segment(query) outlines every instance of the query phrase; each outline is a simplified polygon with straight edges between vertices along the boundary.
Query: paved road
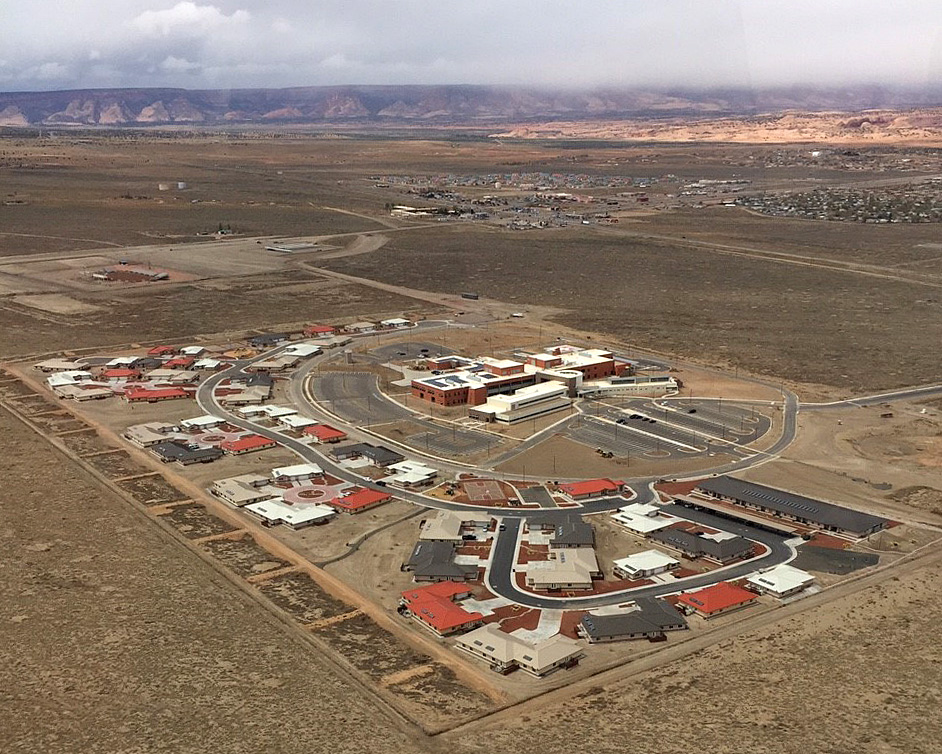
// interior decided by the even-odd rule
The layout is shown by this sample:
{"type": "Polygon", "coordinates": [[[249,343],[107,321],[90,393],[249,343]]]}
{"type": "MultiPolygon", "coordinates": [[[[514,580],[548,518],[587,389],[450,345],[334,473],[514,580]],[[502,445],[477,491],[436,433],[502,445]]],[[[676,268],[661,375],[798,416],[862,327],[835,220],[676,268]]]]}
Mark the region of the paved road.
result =
{"type": "Polygon", "coordinates": [[[884,403],[942,396],[942,385],[932,385],[905,389],[869,396],[826,403],[801,403],[801,410],[825,410],[878,405],[884,403]]]}
{"type": "Polygon", "coordinates": [[[550,597],[521,591],[514,582],[517,537],[522,523],[519,518],[505,521],[505,530],[497,532],[491,563],[486,576],[487,587],[493,593],[529,607],[547,609],[578,610],[604,606],[645,596],[662,596],[707,586],[721,579],[741,578],[760,568],[767,568],[791,559],[794,553],[783,537],[705,513],[667,504],[664,511],[710,527],[727,531],[766,545],[770,551],[763,557],[727,567],[719,571],[689,578],[678,582],[654,585],[598,595],[589,595],[582,597],[550,597]]]}
{"type": "MultiPolygon", "coordinates": [[[[395,495],[416,505],[443,510],[470,510],[499,519],[507,529],[498,532],[487,577],[490,589],[521,604],[559,608],[572,604],[576,606],[598,606],[627,598],[621,592],[587,598],[573,598],[561,601],[518,592],[513,582],[512,570],[516,556],[516,534],[524,518],[533,512],[519,509],[470,506],[428,497],[420,493],[396,489],[395,495]]],[[[236,363],[228,369],[211,376],[198,387],[196,397],[199,406],[204,412],[225,417],[232,424],[275,440],[307,462],[316,463],[332,476],[362,487],[385,491],[389,490],[341,466],[315,446],[309,445],[279,431],[235,415],[216,401],[213,391],[220,382],[237,374],[254,361],[269,358],[283,349],[276,348],[253,359],[236,363]]],[[[683,510],[683,517],[736,533],[748,531],[750,538],[768,545],[773,552],[761,560],[762,565],[771,565],[789,558],[791,551],[775,536],[701,513],[683,510]]],[[[308,399],[304,389],[307,376],[323,360],[329,357],[325,354],[312,359],[296,372],[288,387],[291,398],[315,418],[327,421],[333,420],[308,399]]],[[[563,517],[576,514],[609,512],[627,503],[626,498],[614,497],[586,501],[580,509],[540,510],[541,515],[563,517]]],[[[771,456],[788,446],[795,436],[797,399],[789,393],[786,397],[785,419],[782,437],[764,454],[771,456]]],[[[635,500],[644,502],[656,499],[650,486],[654,478],[632,479],[629,488],[635,500]]],[[[757,456],[750,456],[712,471],[720,474],[755,464],[757,456]]],[[[672,585],[660,585],[630,592],[632,597],[647,594],[660,594],[678,590],[672,585]]],[[[467,467],[442,460],[424,458],[440,469],[452,472],[466,471],[467,467]]],[[[754,561],[723,572],[725,578],[754,571],[758,564],[754,561]]],[[[353,440],[375,441],[374,437],[353,427],[345,427],[353,440]]],[[[704,576],[689,580],[687,588],[713,583],[716,577],[704,576]]],[[[413,450],[412,455],[422,456],[413,450]]]]}
{"type": "MultiPolygon", "coordinates": [[[[513,580],[517,539],[524,518],[533,514],[533,510],[469,506],[428,497],[416,492],[395,490],[396,496],[423,507],[451,510],[469,510],[498,518],[504,528],[497,533],[487,574],[487,585],[494,593],[528,606],[552,609],[587,609],[641,596],[658,596],[708,585],[716,581],[716,573],[685,579],[679,586],[676,582],[620,592],[581,597],[555,598],[520,592],[513,580]]],[[[385,489],[341,466],[314,446],[310,446],[278,431],[234,415],[217,403],[213,394],[215,386],[251,362],[247,360],[212,376],[199,386],[196,400],[205,412],[224,416],[233,424],[276,440],[305,460],[319,465],[337,478],[372,489],[385,489]]],[[[746,537],[767,546],[770,552],[762,558],[720,570],[723,579],[743,576],[761,567],[767,567],[789,560],[794,553],[780,536],[703,512],[667,505],[664,509],[689,520],[746,537]]],[[[746,451],[746,456],[717,468],[697,472],[687,478],[738,471],[776,457],[790,445],[797,433],[798,397],[783,388],[782,434],[766,451],[746,451]]],[[[927,386],[827,404],[806,404],[801,408],[816,410],[850,406],[874,405],[885,402],[942,395],[942,386],[927,386]]],[[[315,417],[328,421],[334,420],[308,399],[303,386],[307,377],[319,362],[329,357],[325,354],[310,361],[297,371],[288,386],[292,399],[315,417]]],[[[613,511],[627,502],[624,497],[589,500],[579,509],[540,510],[540,515],[555,517],[613,511]]],[[[654,478],[631,479],[629,489],[635,501],[646,502],[656,499],[650,486],[654,478]]],[[[442,470],[456,473],[467,470],[466,466],[426,456],[412,448],[407,450],[442,470]]],[[[348,427],[351,438],[366,441],[376,440],[373,436],[348,427]]],[[[716,421],[715,412],[707,408],[704,412],[706,422],[716,421]]],[[[427,323],[423,329],[447,326],[447,323],[427,323]]],[[[276,349],[253,360],[267,358],[281,350],[276,349]]],[[[697,399],[699,404],[711,405],[710,399],[697,399]]],[[[442,431],[439,426],[429,423],[435,431],[442,431]]]]}

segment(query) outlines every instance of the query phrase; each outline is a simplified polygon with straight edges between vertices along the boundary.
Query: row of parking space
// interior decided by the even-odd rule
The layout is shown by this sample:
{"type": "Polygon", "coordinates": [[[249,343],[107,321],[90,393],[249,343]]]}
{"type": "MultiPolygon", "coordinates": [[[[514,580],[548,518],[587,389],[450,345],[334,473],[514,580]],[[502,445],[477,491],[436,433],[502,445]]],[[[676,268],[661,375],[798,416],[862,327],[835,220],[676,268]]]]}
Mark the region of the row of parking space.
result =
{"type": "Polygon", "coordinates": [[[768,417],[757,413],[755,419],[749,414],[738,411],[719,414],[702,410],[698,407],[689,407],[686,404],[672,411],[660,410],[659,415],[664,417],[666,421],[706,434],[725,439],[731,439],[752,442],[769,431],[771,423],[768,417]],[[693,410],[696,414],[688,413],[693,410]]]}
{"type": "Polygon", "coordinates": [[[436,454],[448,456],[458,456],[479,453],[495,449],[500,444],[500,440],[484,433],[462,430],[454,430],[434,428],[412,435],[407,438],[409,444],[417,449],[436,454]]]}
{"type": "Polygon", "coordinates": [[[688,453],[696,452],[705,450],[708,442],[705,438],[666,423],[653,416],[653,412],[648,411],[643,415],[636,413],[624,413],[617,410],[611,410],[605,413],[606,418],[620,426],[619,428],[638,433],[643,436],[653,435],[662,440],[669,441],[675,448],[679,444],[686,447],[678,448],[688,453]]]}
{"type": "Polygon", "coordinates": [[[620,408],[608,414],[614,421],[621,417],[624,422],[636,420],[641,416],[676,425],[691,430],[691,435],[699,438],[698,443],[702,444],[706,440],[699,435],[707,435],[721,439],[740,440],[751,442],[766,433],[771,428],[771,422],[768,417],[758,412],[754,408],[725,404],[720,408],[712,402],[697,403],[684,400],[670,402],[670,410],[656,404],[649,400],[633,400],[622,404],[620,408]]]}
{"type": "MultiPolygon", "coordinates": [[[[695,451],[685,451],[676,445],[666,441],[664,437],[652,431],[650,435],[640,433],[627,426],[622,426],[609,422],[605,422],[589,417],[584,417],[567,423],[564,434],[575,441],[611,452],[618,456],[624,456],[632,454],[661,457],[685,455],[695,451]]],[[[647,433],[649,425],[645,424],[647,433]]]]}

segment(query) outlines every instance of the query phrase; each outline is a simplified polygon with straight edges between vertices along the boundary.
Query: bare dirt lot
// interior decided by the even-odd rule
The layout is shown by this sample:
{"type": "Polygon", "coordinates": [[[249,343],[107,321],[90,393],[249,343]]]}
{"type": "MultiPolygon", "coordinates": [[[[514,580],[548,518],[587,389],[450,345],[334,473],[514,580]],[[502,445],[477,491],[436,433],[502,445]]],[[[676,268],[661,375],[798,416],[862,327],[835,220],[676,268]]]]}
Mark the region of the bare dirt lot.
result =
{"type": "Polygon", "coordinates": [[[545,699],[541,708],[533,704],[485,722],[471,738],[449,734],[449,739],[468,750],[483,752],[506,746],[521,752],[566,751],[587,747],[605,752],[624,750],[619,736],[629,736],[636,747],[670,754],[694,751],[724,754],[745,751],[787,754],[812,750],[836,754],[852,751],[867,754],[902,751],[927,754],[938,751],[937,741],[942,729],[937,714],[927,714],[926,698],[936,698],[941,679],[937,645],[924,638],[942,616],[942,609],[931,593],[942,585],[942,571],[937,558],[930,564],[853,596],[711,648],[690,657],[620,683],[590,686],[573,698],[545,699]],[[696,726],[696,741],[665,735],[665,731],[689,728],[706,707],[711,710],[709,718],[696,726]],[[650,699],[670,699],[652,716],[649,705],[650,699]],[[552,730],[552,743],[534,732],[552,730]]]}
{"type": "Polygon", "coordinates": [[[49,445],[0,408],[0,427],[10,444],[5,457],[6,490],[16,491],[16,507],[0,505],[2,580],[0,729],[0,748],[7,752],[74,751],[154,751],[155,742],[172,740],[178,752],[233,751],[270,748],[286,752],[337,751],[416,751],[409,735],[377,713],[362,692],[327,668],[312,650],[193,555],[182,550],[143,517],[56,452],[49,445]],[[319,709],[318,715],[283,715],[287,701],[319,709]],[[37,495],[35,469],[55,466],[56,473],[43,478],[42,493],[37,495]]]}
{"type": "Polygon", "coordinates": [[[938,378],[936,358],[920,344],[942,335],[942,316],[934,304],[919,304],[920,328],[910,328],[915,300],[934,299],[936,289],[893,278],[877,279],[835,269],[777,262],[754,256],[731,256],[675,241],[639,239],[612,231],[589,232],[564,230],[535,235],[463,227],[415,231],[406,238],[397,238],[373,254],[329,261],[326,266],[347,273],[392,283],[442,291],[475,290],[483,296],[516,303],[565,307],[568,311],[554,319],[578,329],[611,334],[624,342],[721,366],[728,365],[798,383],[821,383],[852,393],[929,382],[938,378]]]}

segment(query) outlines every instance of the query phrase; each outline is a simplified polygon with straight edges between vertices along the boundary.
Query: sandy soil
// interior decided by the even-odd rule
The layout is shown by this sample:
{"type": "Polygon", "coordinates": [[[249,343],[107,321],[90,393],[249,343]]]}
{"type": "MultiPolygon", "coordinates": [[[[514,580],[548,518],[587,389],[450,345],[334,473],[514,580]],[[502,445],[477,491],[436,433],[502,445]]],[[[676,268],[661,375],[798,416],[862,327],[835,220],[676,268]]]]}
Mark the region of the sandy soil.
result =
{"type": "Polygon", "coordinates": [[[942,411],[915,403],[894,404],[891,418],[881,419],[880,414],[888,410],[880,406],[799,413],[799,436],[779,462],[765,464],[748,471],[743,476],[752,480],[851,505],[902,520],[942,524],[942,511],[933,512],[929,506],[908,504],[906,490],[914,486],[940,490],[937,466],[942,451],[937,444],[938,433],[942,430],[942,411]]]}
{"type": "Polygon", "coordinates": [[[639,749],[681,754],[691,752],[788,754],[814,750],[829,754],[911,752],[918,754],[935,753],[942,726],[934,711],[942,678],[937,643],[926,640],[942,616],[942,608],[932,594],[942,586],[942,567],[937,556],[926,565],[883,582],[873,588],[709,648],[671,664],[621,682],[599,683],[581,691],[575,698],[546,698],[541,705],[529,704],[485,722],[472,737],[449,734],[448,738],[464,750],[487,751],[506,746],[523,753],[591,748],[603,752],[623,752],[626,737],[639,749]],[[553,730],[552,744],[532,731],[553,730]],[[664,734],[683,729],[696,731],[689,737],[664,734]],[[669,700],[651,714],[651,699],[669,700]]]}
{"type": "Polygon", "coordinates": [[[409,730],[388,722],[366,727],[361,721],[378,713],[359,689],[333,673],[311,649],[192,554],[175,545],[159,529],[56,452],[1,408],[0,427],[11,443],[5,461],[6,489],[16,492],[17,507],[0,506],[0,532],[5,543],[0,558],[5,576],[0,587],[2,597],[3,679],[0,708],[0,748],[9,752],[74,751],[153,751],[156,743],[172,740],[175,752],[240,751],[270,747],[287,753],[334,750],[349,751],[414,751],[409,730]],[[283,715],[286,700],[320,709],[319,715],[283,715]],[[37,487],[37,471],[51,468],[57,473],[43,475],[41,495],[37,487]]]}

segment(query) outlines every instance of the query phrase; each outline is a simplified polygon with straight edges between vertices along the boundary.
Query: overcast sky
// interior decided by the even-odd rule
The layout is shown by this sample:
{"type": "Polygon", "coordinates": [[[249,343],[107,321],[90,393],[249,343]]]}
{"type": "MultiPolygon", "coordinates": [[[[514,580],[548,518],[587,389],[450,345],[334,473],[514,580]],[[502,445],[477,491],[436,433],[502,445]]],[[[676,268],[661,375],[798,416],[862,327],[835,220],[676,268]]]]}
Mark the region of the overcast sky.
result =
{"type": "Polygon", "coordinates": [[[942,0],[525,0],[265,0],[0,0],[0,90],[168,86],[199,88],[272,87],[332,84],[461,83],[592,86],[769,86],[798,83],[838,84],[893,83],[919,86],[942,83],[942,0]]]}

